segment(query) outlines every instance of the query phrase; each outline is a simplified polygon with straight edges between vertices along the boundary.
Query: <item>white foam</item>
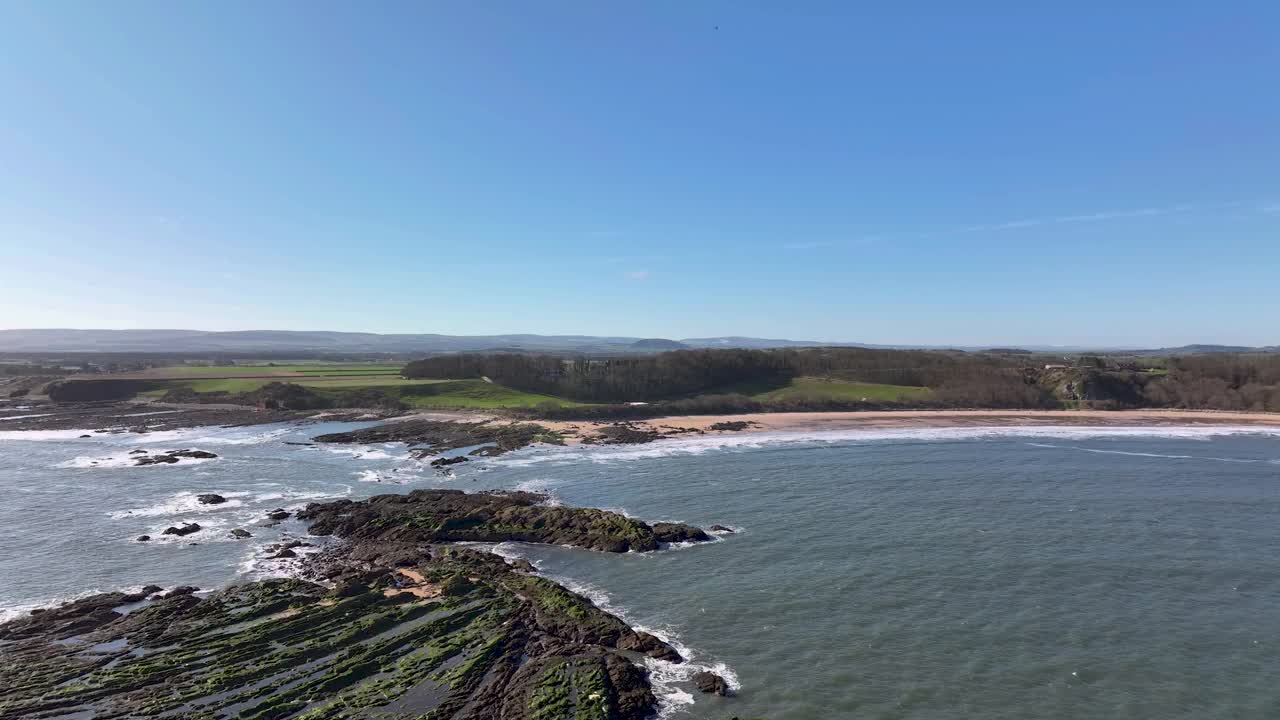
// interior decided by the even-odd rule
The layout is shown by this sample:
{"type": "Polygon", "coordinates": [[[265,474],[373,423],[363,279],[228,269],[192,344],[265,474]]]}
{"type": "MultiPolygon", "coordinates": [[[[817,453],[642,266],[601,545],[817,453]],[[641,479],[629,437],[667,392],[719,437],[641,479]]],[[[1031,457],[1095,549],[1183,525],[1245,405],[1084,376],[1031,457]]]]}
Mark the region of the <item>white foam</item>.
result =
{"type": "Polygon", "coordinates": [[[558,464],[586,460],[598,463],[628,462],[656,458],[699,455],[719,451],[748,450],[789,445],[827,446],[887,442],[944,442],[1017,438],[1042,438],[1076,440],[1119,438],[1159,438],[1206,441],[1218,436],[1245,435],[1280,437],[1280,427],[1258,426],[1197,425],[1193,426],[976,426],[972,427],[863,429],[748,433],[690,438],[666,438],[642,445],[545,447],[528,448],[493,460],[496,465],[527,466],[543,463],[558,464]]]}
{"type": "MultiPolygon", "coordinates": [[[[68,430],[34,430],[0,431],[0,441],[6,440],[17,441],[60,441],[80,439],[84,435],[90,435],[96,431],[86,429],[72,429],[68,430]]],[[[92,439],[100,439],[104,435],[95,435],[92,439]]]]}
{"type": "Polygon", "coordinates": [[[182,444],[193,445],[204,444],[227,445],[255,445],[273,441],[296,430],[293,426],[272,425],[228,428],[207,427],[191,428],[143,433],[128,433],[120,435],[126,443],[137,444],[182,444]],[[272,428],[264,431],[264,427],[272,428]]]}
{"type": "Polygon", "coordinates": [[[1277,462],[1273,460],[1268,460],[1244,458],[1230,458],[1182,454],[1170,454],[1081,447],[1072,445],[1065,445],[1027,442],[1027,445],[1040,448],[1070,450],[1100,454],[1108,454],[1138,457],[1186,460],[1202,460],[1233,463],[1246,463],[1277,462]]]}
{"type": "Polygon", "coordinates": [[[396,470],[378,470],[366,469],[352,473],[361,482],[392,484],[403,484],[423,480],[422,476],[412,472],[400,472],[396,470]]]}
{"type": "Polygon", "coordinates": [[[238,524],[232,522],[227,518],[211,517],[207,515],[196,517],[187,514],[172,521],[168,521],[143,533],[151,538],[146,544],[152,545],[157,544],[161,545],[174,544],[187,545],[193,543],[228,542],[240,542],[229,534],[229,528],[238,524]],[[163,531],[169,527],[179,527],[191,523],[200,524],[200,530],[186,535],[165,535],[163,531]]]}
{"type": "Polygon", "coordinates": [[[238,492],[218,493],[227,499],[224,503],[210,504],[199,503],[196,492],[180,492],[170,498],[165,502],[150,506],[110,512],[109,516],[114,519],[121,519],[129,517],[165,517],[186,514],[194,512],[209,513],[231,510],[245,506],[243,498],[250,496],[248,492],[238,492]]]}
{"type": "Polygon", "coordinates": [[[334,454],[350,456],[354,459],[375,460],[396,460],[401,461],[410,459],[409,453],[395,453],[389,452],[386,446],[379,447],[364,445],[366,446],[338,446],[334,447],[326,446],[322,449],[334,454]]]}
{"type": "Polygon", "coordinates": [[[136,585],[108,591],[96,588],[76,592],[72,594],[57,596],[35,603],[19,604],[0,606],[0,625],[27,615],[33,610],[43,608],[52,608],[102,593],[116,591],[128,594],[141,592],[144,586],[136,585]]]}
{"type": "Polygon", "coordinates": [[[193,465],[208,462],[216,458],[201,458],[179,457],[177,463],[157,463],[145,465],[136,465],[134,460],[147,456],[122,453],[108,456],[78,456],[70,460],[55,464],[53,467],[64,469],[144,467],[148,468],[167,467],[177,465],[193,465]]]}
{"type": "Polygon", "coordinates": [[[562,500],[551,491],[557,485],[556,481],[546,478],[536,478],[517,483],[513,489],[517,491],[536,493],[546,496],[542,504],[549,506],[563,506],[562,500]]]}

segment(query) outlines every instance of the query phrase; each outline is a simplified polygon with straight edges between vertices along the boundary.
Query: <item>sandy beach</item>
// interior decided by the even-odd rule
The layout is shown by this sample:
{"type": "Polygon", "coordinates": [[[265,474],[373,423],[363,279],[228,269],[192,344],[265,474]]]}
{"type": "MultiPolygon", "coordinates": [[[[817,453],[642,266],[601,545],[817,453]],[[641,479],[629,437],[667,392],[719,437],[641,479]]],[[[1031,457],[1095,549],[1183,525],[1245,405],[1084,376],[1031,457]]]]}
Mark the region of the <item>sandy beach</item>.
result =
{"type": "MultiPolygon", "coordinates": [[[[1114,411],[1084,410],[904,410],[897,411],[764,413],[725,415],[673,416],[634,421],[630,425],[667,434],[694,432],[762,432],[902,428],[1064,425],[1114,426],[1260,425],[1280,426],[1280,413],[1165,410],[1136,410],[1114,411]],[[742,430],[714,430],[714,424],[746,422],[750,425],[742,430]]],[[[545,425],[572,437],[592,433],[614,423],[589,421],[539,421],[545,425]]]]}

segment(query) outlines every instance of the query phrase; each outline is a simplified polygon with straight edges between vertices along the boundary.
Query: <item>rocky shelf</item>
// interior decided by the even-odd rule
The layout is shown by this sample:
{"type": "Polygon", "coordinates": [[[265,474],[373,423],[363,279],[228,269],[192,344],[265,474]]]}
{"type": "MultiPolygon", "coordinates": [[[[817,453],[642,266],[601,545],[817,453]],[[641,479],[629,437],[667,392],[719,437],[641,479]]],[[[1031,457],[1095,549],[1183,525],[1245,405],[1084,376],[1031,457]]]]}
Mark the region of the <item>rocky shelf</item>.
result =
{"type": "MultiPolygon", "coordinates": [[[[100,594],[0,625],[0,719],[86,717],[275,718],[430,718],[434,720],[638,720],[652,714],[656,702],[638,658],[646,656],[679,663],[680,655],[661,639],[633,629],[580,596],[532,573],[533,566],[441,542],[462,539],[556,542],[607,551],[646,550],[673,539],[708,539],[700,529],[678,524],[649,524],[600,510],[543,506],[535,494],[423,490],[404,495],[311,505],[299,516],[311,521],[313,532],[343,537],[349,541],[301,560],[305,579],[274,579],[234,586],[202,597],[191,588],[100,594]]],[[[705,679],[709,693],[723,688],[705,679]]]]}
{"type": "Polygon", "coordinates": [[[679,523],[656,523],[652,525],[617,513],[589,508],[570,508],[545,505],[546,495],[526,492],[484,492],[468,494],[458,490],[423,489],[404,494],[379,495],[364,501],[341,500],[329,503],[313,503],[297,515],[301,519],[311,521],[310,532],[317,535],[335,535],[348,539],[423,542],[463,541],[484,542],[519,541],[573,546],[612,552],[656,550],[663,542],[705,541],[711,539],[702,529],[679,523]]]}

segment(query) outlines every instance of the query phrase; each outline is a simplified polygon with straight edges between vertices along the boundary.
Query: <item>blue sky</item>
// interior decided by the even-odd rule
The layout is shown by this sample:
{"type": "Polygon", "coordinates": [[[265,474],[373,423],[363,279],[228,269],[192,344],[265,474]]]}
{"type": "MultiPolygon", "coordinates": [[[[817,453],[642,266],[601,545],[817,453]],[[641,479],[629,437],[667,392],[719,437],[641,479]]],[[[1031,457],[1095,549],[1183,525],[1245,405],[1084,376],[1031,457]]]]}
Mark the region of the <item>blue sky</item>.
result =
{"type": "Polygon", "coordinates": [[[1280,26],[1278,3],[984,3],[903,3],[893,8],[821,3],[601,2],[531,3],[2,3],[0,16],[0,327],[140,327],[317,329],[470,334],[524,332],[686,337],[729,334],[885,343],[1170,345],[1191,342],[1280,344],[1280,26]]]}

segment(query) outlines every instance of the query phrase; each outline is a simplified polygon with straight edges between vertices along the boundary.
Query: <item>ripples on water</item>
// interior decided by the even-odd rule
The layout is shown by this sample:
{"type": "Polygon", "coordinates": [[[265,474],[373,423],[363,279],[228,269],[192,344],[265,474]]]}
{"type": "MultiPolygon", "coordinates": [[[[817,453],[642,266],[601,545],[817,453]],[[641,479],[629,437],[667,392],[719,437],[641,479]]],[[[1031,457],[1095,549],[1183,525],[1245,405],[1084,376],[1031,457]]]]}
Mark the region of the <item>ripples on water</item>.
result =
{"type": "Polygon", "coordinates": [[[311,447],[284,444],[349,424],[184,430],[79,439],[80,431],[0,434],[0,607],[10,613],[84,593],[150,583],[207,587],[288,570],[283,562],[261,560],[263,545],[306,530],[294,520],[269,529],[258,524],[272,508],[430,486],[528,489],[551,493],[557,502],[616,509],[645,519],[728,525],[741,531],[718,542],[658,553],[613,555],[562,548],[502,544],[497,552],[530,559],[544,572],[684,648],[697,667],[714,667],[740,687],[737,698],[696,697],[687,683],[690,668],[651,665],[668,717],[871,718],[1279,718],[1280,564],[1276,563],[1280,514],[1280,437],[1220,428],[976,428],[730,435],[615,448],[541,448],[460,466],[447,478],[408,458],[403,446],[311,447]],[[131,449],[167,450],[205,448],[222,456],[205,463],[132,467],[131,449]],[[185,538],[162,538],[165,526],[194,521],[207,529],[185,538]],[[220,493],[229,502],[209,507],[194,500],[202,492],[220,493]],[[233,526],[254,532],[249,542],[229,539],[233,526]]]}

